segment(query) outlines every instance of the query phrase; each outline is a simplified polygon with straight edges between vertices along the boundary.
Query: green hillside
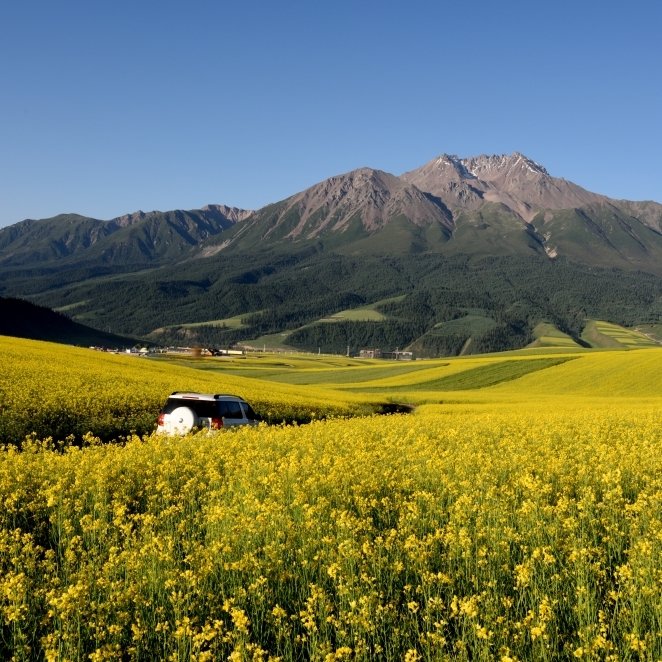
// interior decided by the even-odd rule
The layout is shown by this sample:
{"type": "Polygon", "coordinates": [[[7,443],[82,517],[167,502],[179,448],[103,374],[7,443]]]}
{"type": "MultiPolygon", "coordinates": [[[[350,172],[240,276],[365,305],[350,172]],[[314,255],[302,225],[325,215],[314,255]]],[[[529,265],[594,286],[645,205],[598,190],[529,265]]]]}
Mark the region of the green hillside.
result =
{"type": "Polygon", "coordinates": [[[576,209],[558,210],[540,212],[532,222],[538,232],[547,237],[546,246],[548,252],[565,256],[573,261],[607,267],[611,266],[626,269],[638,268],[662,274],[662,235],[652,229],[617,206],[609,204],[595,204],[576,209]]]}
{"type": "Polygon", "coordinates": [[[85,253],[84,258],[86,262],[98,261],[111,264],[124,263],[150,263],[154,261],[175,259],[185,254],[192,248],[208,237],[218,234],[231,227],[233,223],[221,217],[216,217],[200,210],[186,211],[177,210],[170,212],[161,212],[151,215],[135,224],[124,227],[98,242],[85,253]]]}
{"type": "Polygon", "coordinates": [[[106,222],[76,214],[61,214],[50,219],[36,220],[29,219],[5,228],[0,229],[0,265],[4,266],[11,265],[38,264],[67,257],[90,247],[94,243],[103,239],[117,230],[120,226],[111,222],[106,222]]]}
{"type": "Polygon", "coordinates": [[[637,325],[635,330],[645,335],[645,336],[659,344],[662,343],[662,324],[641,324],[637,325]]]}
{"type": "Polygon", "coordinates": [[[544,320],[575,340],[581,336],[586,319],[606,319],[625,327],[658,322],[662,299],[662,278],[647,273],[588,267],[540,255],[481,258],[439,255],[350,257],[312,251],[295,254],[256,253],[248,264],[244,255],[221,254],[126,274],[113,273],[63,285],[48,274],[3,282],[4,288],[40,304],[67,310],[74,320],[102,329],[110,328],[128,336],[145,337],[159,329],[162,344],[182,344],[177,327],[186,331],[187,342],[222,346],[288,332],[287,346],[308,350],[345,353],[348,343],[352,352],[369,345],[386,350],[411,346],[423,356],[457,355],[471,337],[471,353],[523,347],[535,340],[534,327],[544,320]],[[387,319],[376,321],[339,320],[331,324],[314,322],[348,311],[371,310],[387,319]]]}
{"type": "Polygon", "coordinates": [[[383,321],[389,318],[378,309],[389,303],[398,303],[404,299],[405,295],[382,300],[374,303],[354,308],[341,311],[320,320],[321,321],[383,321]]]}

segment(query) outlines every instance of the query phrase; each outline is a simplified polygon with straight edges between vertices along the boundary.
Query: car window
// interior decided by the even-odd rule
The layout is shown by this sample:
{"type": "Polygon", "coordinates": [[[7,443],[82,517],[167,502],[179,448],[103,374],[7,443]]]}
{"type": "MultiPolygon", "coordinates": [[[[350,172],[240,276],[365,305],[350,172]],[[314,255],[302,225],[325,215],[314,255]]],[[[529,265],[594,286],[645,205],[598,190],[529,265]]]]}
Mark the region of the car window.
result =
{"type": "Polygon", "coordinates": [[[170,414],[178,407],[187,407],[193,410],[199,418],[212,418],[217,416],[216,402],[208,400],[199,400],[180,398],[169,398],[163,408],[161,413],[170,414]]]}
{"type": "Polygon", "coordinates": [[[243,413],[241,408],[239,402],[233,401],[229,401],[225,403],[227,406],[227,413],[225,414],[225,418],[232,419],[243,419],[243,413]]]}
{"type": "Polygon", "coordinates": [[[245,402],[240,402],[244,410],[246,418],[249,420],[258,421],[261,419],[254,411],[250,405],[245,402]]]}
{"type": "Polygon", "coordinates": [[[172,414],[172,413],[177,407],[178,406],[174,403],[177,402],[172,398],[168,398],[167,402],[163,405],[163,409],[161,411],[162,414],[172,414]]]}
{"type": "Polygon", "coordinates": [[[218,417],[221,418],[227,416],[228,408],[228,403],[225,401],[219,401],[218,404],[218,417]]]}
{"type": "Polygon", "coordinates": [[[169,398],[163,408],[161,413],[166,414],[171,414],[177,407],[184,406],[184,402],[179,398],[169,398]]]}
{"type": "Polygon", "coordinates": [[[200,418],[213,418],[217,417],[217,405],[216,401],[206,400],[199,400],[192,403],[192,408],[200,418]]]}

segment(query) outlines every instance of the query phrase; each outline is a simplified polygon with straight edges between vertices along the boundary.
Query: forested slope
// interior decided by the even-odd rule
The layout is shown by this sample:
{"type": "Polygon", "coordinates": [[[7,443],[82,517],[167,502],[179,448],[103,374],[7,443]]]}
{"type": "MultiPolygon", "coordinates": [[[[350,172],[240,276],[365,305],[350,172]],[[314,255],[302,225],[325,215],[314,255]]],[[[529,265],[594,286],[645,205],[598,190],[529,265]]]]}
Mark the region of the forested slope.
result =
{"type": "Polygon", "coordinates": [[[586,267],[560,259],[507,257],[477,260],[467,256],[446,257],[433,255],[356,258],[331,254],[271,255],[254,255],[249,266],[243,256],[230,256],[220,263],[197,260],[183,269],[176,267],[164,268],[140,275],[94,279],[39,295],[26,294],[36,301],[69,308],[72,318],[120,333],[153,334],[163,343],[197,342],[221,346],[285,330],[293,331],[287,344],[313,350],[338,351],[372,345],[385,349],[402,348],[426,334],[427,347],[439,347],[441,354],[450,353],[465,340],[462,329],[451,335],[437,325],[470,315],[494,322],[468,334],[474,338],[476,352],[520,347],[532,340],[531,332],[538,320],[545,319],[575,339],[580,336],[585,318],[607,319],[626,326],[657,320],[662,308],[662,278],[646,273],[586,267]],[[403,300],[380,307],[387,319],[383,322],[350,322],[314,323],[331,314],[398,295],[406,295],[403,300]],[[228,318],[242,314],[243,325],[238,328],[207,327],[181,328],[186,323],[228,318]]]}

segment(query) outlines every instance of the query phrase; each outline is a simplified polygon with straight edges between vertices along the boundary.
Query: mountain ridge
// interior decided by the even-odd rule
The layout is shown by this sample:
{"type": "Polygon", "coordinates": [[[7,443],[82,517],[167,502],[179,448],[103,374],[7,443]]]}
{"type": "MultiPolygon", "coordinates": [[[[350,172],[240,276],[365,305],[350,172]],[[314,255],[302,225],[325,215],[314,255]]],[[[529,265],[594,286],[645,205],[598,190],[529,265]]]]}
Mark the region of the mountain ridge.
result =
{"type": "MultiPolygon", "coordinates": [[[[370,168],[360,168],[351,172],[329,178],[280,202],[254,212],[228,235],[214,238],[206,246],[216,243],[221,251],[236,242],[239,249],[280,243],[322,241],[331,237],[345,236],[359,240],[387,228],[390,223],[402,217],[415,226],[437,224],[448,238],[452,232],[452,214],[442,203],[392,174],[370,168]]],[[[202,255],[214,254],[203,249],[202,255]]]]}
{"type": "Polygon", "coordinates": [[[61,214],[51,218],[38,220],[28,219],[7,227],[0,229],[0,266],[23,266],[27,264],[57,262],[80,258],[84,260],[108,262],[117,253],[120,259],[142,262],[167,257],[174,257],[208,237],[223,231],[250,215],[250,211],[222,205],[208,205],[199,210],[150,211],[146,213],[141,210],[105,221],[76,214],[61,214]]]}
{"type": "Polygon", "coordinates": [[[544,166],[517,151],[510,155],[485,155],[464,158],[443,154],[399,176],[368,167],[333,176],[279,202],[254,211],[210,203],[198,210],[138,211],[105,221],[68,213],[41,220],[28,219],[0,230],[0,269],[22,267],[63,269],[103,263],[133,270],[139,265],[161,264],[194,258],[214,258],[224,253],[263,250],[287,251],[307,246],[348,254],[437,252],[453,254],[538,254],[554,259],[562,254],[590,265],[643,269],[662,274],[662,246],[649,231],[662,236],[662,205],[652,201],[617,200],[591,192],[567,180],[551,176],[544,166]],[[575,209],[582,213],[558,213],[575,209]]]}

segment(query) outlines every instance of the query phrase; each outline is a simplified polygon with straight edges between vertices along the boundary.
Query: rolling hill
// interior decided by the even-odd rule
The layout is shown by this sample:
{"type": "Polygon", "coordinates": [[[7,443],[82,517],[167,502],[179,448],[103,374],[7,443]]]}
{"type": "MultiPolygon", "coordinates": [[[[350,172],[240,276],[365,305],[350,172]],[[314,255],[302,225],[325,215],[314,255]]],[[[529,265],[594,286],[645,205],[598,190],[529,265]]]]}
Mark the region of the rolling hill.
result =
{"type": "Polygon", "coordinates": [[[24,300],[0,297],[0,336],[7,336],[84,346],[100,346],[121,348],[135,345],[137,340],[97,330],[76,322],[62,314],[41,306],[36,305],[24,300]]]}

